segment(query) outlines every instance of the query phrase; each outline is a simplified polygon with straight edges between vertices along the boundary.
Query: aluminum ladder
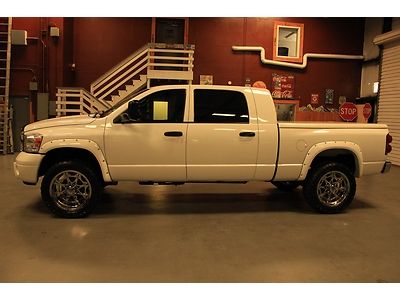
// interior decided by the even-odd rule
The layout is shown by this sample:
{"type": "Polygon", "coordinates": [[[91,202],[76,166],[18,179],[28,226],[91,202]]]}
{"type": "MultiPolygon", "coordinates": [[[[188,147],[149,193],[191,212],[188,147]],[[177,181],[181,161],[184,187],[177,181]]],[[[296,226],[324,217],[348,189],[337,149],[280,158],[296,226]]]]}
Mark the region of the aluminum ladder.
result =
{"type": "Polygon", "coordinates": [[[0,153],[3,154],[13,153],[12,121],[12,115],[10,114],[9,101],[10,72],[11,50],[11,39],[12,17],[1,17],[0,20],[0,153]]]}

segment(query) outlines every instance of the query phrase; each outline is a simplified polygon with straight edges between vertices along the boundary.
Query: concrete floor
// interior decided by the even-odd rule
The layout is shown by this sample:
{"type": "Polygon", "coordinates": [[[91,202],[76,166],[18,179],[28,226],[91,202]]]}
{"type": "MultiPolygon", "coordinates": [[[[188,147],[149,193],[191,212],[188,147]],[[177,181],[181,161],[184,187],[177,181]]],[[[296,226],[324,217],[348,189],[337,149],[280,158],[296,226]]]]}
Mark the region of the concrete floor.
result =
{"type": "Polygon", "coordinates": [[[117,186],[107,188],[104,200],[89,218],[74,220],[54,218],[41,201],[39,186],[25,186],[14,177],[12,168],[13,155],[0,156],[0,282],[400,282],[400,168],[394,166],[389,174],[366,177],[358,180],[356,199],[346,213],[335,215],[322,215],[313,213],[305,203],[300,189],[292,193],[279,192],[270,183],[252,183],[244,185],[191,184],[180,186],[143,186],[133,183],[121,183],[117,186]]]}

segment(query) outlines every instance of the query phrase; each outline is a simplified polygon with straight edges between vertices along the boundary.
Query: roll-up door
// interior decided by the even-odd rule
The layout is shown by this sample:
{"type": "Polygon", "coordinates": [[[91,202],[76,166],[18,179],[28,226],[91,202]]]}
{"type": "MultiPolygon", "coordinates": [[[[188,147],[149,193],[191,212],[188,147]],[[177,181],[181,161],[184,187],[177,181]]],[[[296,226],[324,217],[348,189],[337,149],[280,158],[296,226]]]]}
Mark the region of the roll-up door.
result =
{"type": "Polygon", "coordinates": [[[389,43],[384,45],[383,51],[381,72],[380,89],[378,111],[378,123],[383,123],[388,125],[391,136],[392,134],[393,140],[392,145],[393,149],[389,156],[389,158],[393,164],[400,166],[400,41],[389,43]]]}

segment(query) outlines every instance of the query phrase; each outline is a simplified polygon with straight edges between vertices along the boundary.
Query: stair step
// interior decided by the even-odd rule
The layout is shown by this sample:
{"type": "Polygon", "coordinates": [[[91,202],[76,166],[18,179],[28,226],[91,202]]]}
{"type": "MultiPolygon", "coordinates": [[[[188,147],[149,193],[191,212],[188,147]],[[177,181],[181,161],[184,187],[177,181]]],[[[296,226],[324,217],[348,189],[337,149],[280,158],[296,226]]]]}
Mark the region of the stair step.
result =
{"type": "Polygon", "coordinates": [[[114,102],[119,101],[121,98],[119,95],[113,95],[111,96],[112,102],[114,102]]]}
{"type": "Polygon", "coordinates": [[[8,27],[9,23],[0,23],[0,25],[7,25],[8,27]]]}
{"type": "Polygon", "coordinates": [[[128,91],[124,90],[119,90],[118,92],[120,97],[123,97],[127,95],[128,93],[128,91]]]}
{"type": "Polygon", "coordinates": [[[126,85],[125,88],[126,86],[126,90],[129,94],[130,93],[135,90],[135,89],[134,85],[126,85]]]}

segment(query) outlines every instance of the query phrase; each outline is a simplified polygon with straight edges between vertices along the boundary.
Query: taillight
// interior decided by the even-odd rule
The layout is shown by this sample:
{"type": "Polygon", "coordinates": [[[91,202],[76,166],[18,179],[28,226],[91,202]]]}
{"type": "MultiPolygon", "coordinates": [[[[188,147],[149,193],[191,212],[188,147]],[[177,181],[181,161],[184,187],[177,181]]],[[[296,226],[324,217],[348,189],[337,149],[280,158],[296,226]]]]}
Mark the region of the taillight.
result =
{"type": "Polygon", "coordinates": [[[386,155],[392,151],[392,146],[389,144],[391,143],[393,139],[391,135],[388,133],[386,136],[386,142],[385,155],[386,155]]]}

